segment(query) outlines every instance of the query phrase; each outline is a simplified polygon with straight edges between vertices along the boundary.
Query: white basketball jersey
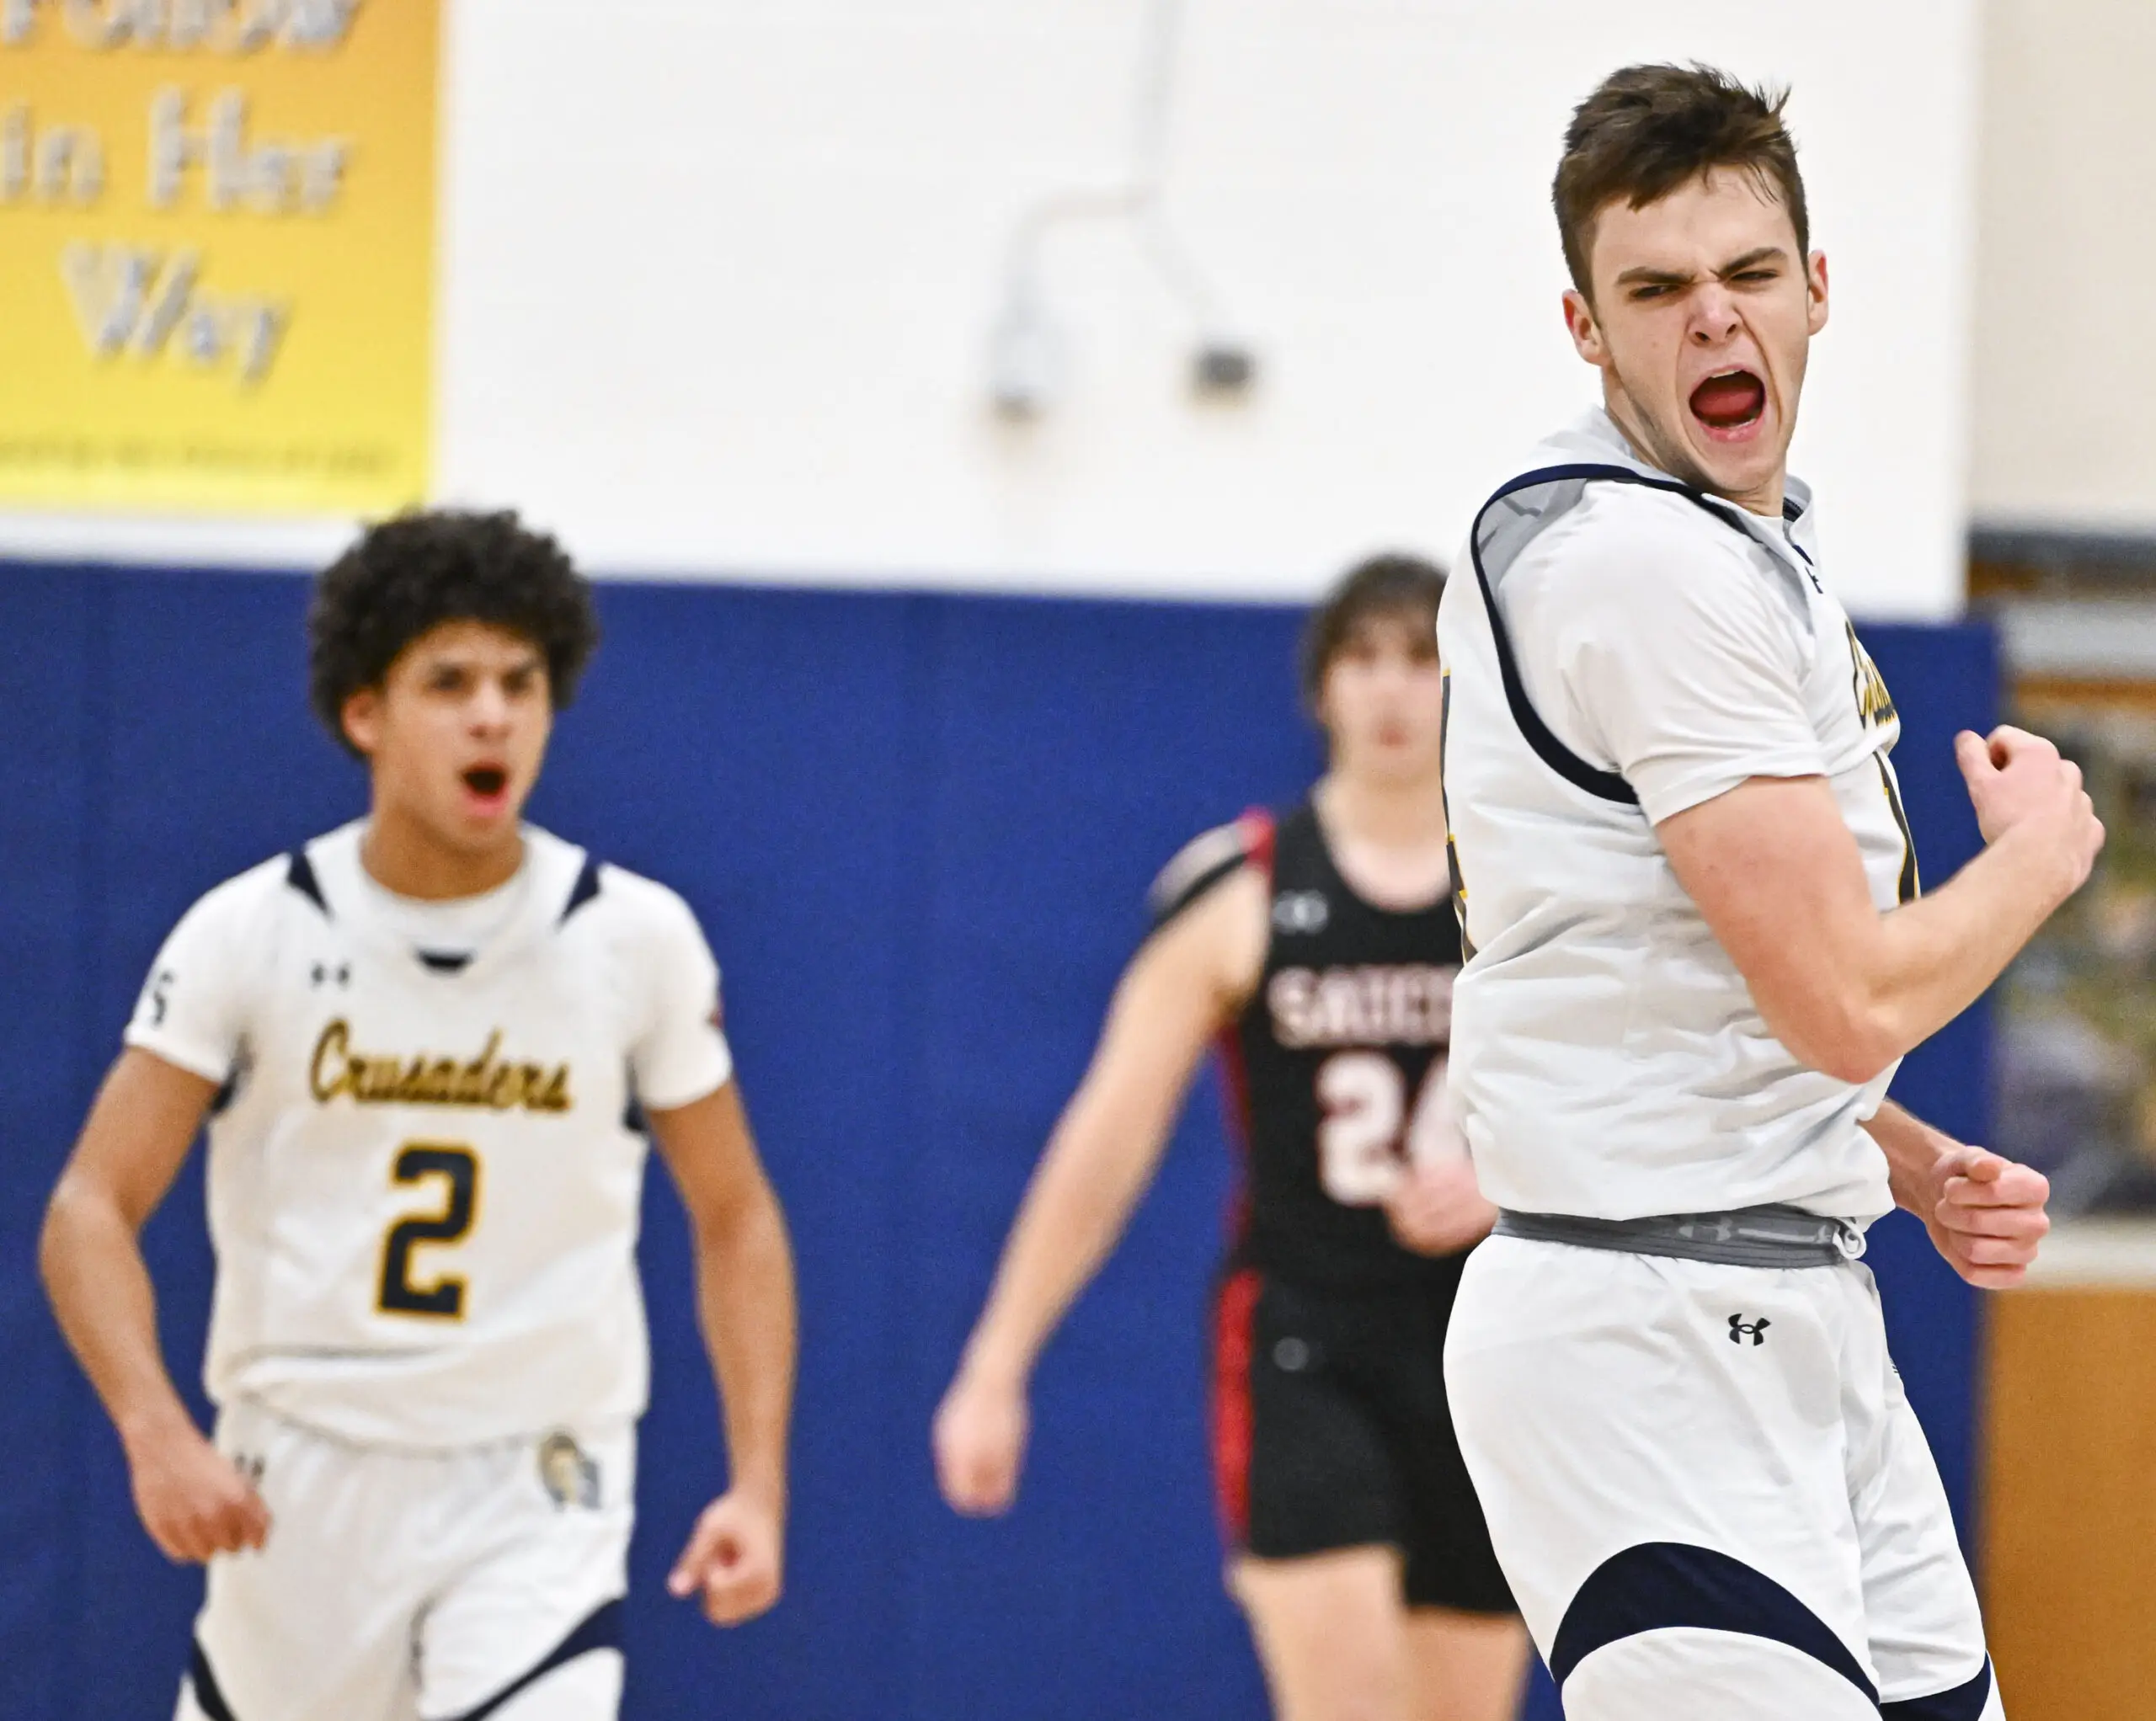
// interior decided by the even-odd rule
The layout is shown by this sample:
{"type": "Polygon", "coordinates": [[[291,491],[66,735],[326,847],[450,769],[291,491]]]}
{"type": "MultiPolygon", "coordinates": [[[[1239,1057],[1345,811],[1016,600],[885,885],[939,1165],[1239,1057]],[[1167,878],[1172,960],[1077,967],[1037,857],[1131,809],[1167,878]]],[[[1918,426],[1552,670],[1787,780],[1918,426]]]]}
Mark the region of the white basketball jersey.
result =
{"type": "Polygon", "coordinates": [[[1860,1127],[1881,1100],[1892,1071],[1859,1086],[1809,1068],[1780,1043],[1661,850],[1655,823],[1758,776],[1822,775],[1831,784],[1881,910],[1915,895],[1916,864],[1888,754],[1900,731],[1892,700],[1844,610],[1816,573],[1808,492],[1792,481],[1782,523],[1689,489],[1641,462],[1599,411],[1550,442],[1481,509],[1441,605],[1438,641],[1448,678],[1444,787],[1469,958],[1456,988],[1450,1082],[1485,1193],[1508,1209],[1621,1219],[1786,1202],[1825,1215],[1867,1221],[1891,1207],[1884,1157],[1860,1127]]]}
{"type": "Polygon", "coordinates": [[[294,1420],[355,1441],[428,1448],[468,1445],[545,1429],[632,1420],[643,1407],[649,1365],[634,1255],[646,1148],[631,1108],[671,1109],[723,1086],[733,1067],[718,1023],[718,972],[691,912],[672,892],[527,826],[525,861],[473,949],[442,951],[414,942],[415,904],[391,897],[363,872],[356,823],[227,882],[199,901],[165,943],[125,1035],[126,1042],[222,1085],[210,1125],[209,1217],[218,1266],[205,1379],[214,1399],[253,1399],[294,1420]]]}

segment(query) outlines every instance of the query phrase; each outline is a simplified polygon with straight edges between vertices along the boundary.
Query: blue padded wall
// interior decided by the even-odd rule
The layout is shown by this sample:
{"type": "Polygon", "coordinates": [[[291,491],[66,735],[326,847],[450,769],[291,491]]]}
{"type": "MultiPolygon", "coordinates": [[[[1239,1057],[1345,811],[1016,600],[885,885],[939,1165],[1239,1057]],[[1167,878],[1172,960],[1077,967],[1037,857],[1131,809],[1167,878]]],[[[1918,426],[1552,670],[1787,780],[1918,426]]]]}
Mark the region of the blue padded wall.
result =
{"type": "MultiPolygon", "coordinates": [[[[1043,1361],[1026,1490],[1008,1520],[963,1523],[934,1497],[926,1426],[1040,1142],[1083,1063],[1153,871],[1187,836],[1251,805],[1298,794],[1319,757],[1294,706],[1292,612],[1274,610],[610,584],[600,599],[608,640],[558,742],[533,816],[604,855],[675,883],[700,910],[721,957],[745,1093],[793,1227],[801,1265],[804,1337],[788,1599],[768,1620],[720,1635],[661,1594],[663,1569],[723,1468],[713,1396],[689,1308],[686,1233],[663,1174],[651,1181],[643,1243],[656,1364],[632,1569],[631,1715],[828,1721],[1261,1717],[1263,1695],[1241,1623],[1222,1591],[1202,1438],[1202,1309],[1230,1188],[1215,1095],[1205,1084],[1128,1239],[1043,1361]]],[[[190,900],[217,880],[360,809],[364,781],[306,713],[299,635],[304,585],[281,576],[0,567],[0,984],[17,1004],[0,1041],[1,1439],[17,1471],[0,1505],[0,1713],[21,1721],[116,1721],[168,1713],[200,1578],[165,1566],[134,1522],[116,1443],[53,1334],[32,1270],[38,1211],[158,940],[190,900]]],[[[1973,629],[1873,628],[1867,636],[1908,722],[1903,771],[1927,868],[1942,876],[1976,842],[1947,749],[1954,727],[1988,722],[1994,679],[1988,636],[1973,629]]],[[[1910,1225],[1890,1222],[1876,1246],[1900,1362],[1958,1503],[1967,1499],[1973,1306],[1910,1225]]],[[[190,1383],[201,1344],[210,1266],[195,1167],[148,1231],[167,1345],[190,1383]]],[[[1974,1015],[1911,1060],[1897,1093],[1951,1129],[1982,1132],[1986,1030],[1974,1015]]]]}

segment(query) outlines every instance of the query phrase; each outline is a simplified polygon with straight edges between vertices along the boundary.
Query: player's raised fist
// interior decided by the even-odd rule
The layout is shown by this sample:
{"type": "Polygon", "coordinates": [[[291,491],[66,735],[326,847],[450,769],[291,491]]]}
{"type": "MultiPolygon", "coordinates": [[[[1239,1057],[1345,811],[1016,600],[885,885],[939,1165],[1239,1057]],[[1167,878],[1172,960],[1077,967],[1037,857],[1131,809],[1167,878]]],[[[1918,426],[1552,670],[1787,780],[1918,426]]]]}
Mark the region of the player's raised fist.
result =
{"type": "Polygon", "coordinates": [[[780,1513],[767,1503],[736,1489],[723,1496],[703,1511],[668,1581],[669,1592],[679,1598],[700,1596],[705,1615],[714,1625],[728,1626],[746,1622],[768,1611],[779,1599],[782,1585],[782,1525],[780,1513]]]}
{"type": "Polygon", "coordinates": [[[1027,1436],[1029,1413],[1024,1388],[962,1371],[941,1403],[933,1422],[933,1442],[939,1485],[948,1505],[966,1516],[994,1516],[1006,1511],[1014,1500],[1027,1436]]]}
{"type": "Polygon", "coordinates": [[[175,1425],[130,1445],[131,1488],[141,1521],[159,1550],[175,1563],[200,1564],[218,1554],[262,1548],[272,1521],[265,1505],[248,1480],[195,1429],[189,1424],[175,1425]]]}
{"type": "Polygon", "coordinates": [[[2025,827],[2036,832],[2062,862],[2063,894],[2070,894],[2086,877],[2105,836],[2076,764],[2063,758],[2052,742],[2013,726],[2000,726],[1986,738],[1965,731],[1956,737],[1956,753],[1985,841],[1996,842],[2009,830],[2025,827]]]}
{"type": "Polygon", "coordinates": [[[1922,1216],[1939,1251],[1966,1281],[1982,1288],[2006,1288],[2022,1283],[2051,1225],[2046,1209],[2049,1191],[2047,1180],[2034,1169],[1979,1148],[1963,1147],[1943,1156],[1935,1170],[1929,1212],[1922,1216]]]}

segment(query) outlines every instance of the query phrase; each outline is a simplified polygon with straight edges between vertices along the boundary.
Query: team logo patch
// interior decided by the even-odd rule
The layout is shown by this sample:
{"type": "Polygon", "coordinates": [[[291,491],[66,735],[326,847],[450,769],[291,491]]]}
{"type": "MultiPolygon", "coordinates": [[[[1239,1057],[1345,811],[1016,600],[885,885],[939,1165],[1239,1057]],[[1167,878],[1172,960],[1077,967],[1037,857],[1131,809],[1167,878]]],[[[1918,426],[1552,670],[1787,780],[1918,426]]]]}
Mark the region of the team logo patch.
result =
{"type": "Polygon", "coordinates": [[[1273,899],[1273,919],[1275,929],[1283,934],[1315,934],[1322,930],[1329,921],[1329,904],[1321,892],[1283,892],[1273,899]]]}
{"type": "Polygon", "coordinates": [[[546,1436],[537,1448],[537,1464],[542,1483],[558,1510],[575,1506],[595,1511],[600,1505],[599,1467],[568,1432],[558,1431],[546,1436]]]}

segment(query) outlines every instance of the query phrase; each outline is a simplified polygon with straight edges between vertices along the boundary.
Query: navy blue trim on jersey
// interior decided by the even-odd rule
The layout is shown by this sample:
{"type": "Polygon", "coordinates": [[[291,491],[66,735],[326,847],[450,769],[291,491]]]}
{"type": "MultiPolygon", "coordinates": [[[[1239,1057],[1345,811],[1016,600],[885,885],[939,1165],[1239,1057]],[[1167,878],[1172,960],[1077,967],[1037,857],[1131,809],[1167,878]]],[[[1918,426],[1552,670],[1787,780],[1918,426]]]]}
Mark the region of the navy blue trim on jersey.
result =
{"type": "Polygon", "coordinates": [[[311,863],[304,850],[293,850],[289,857],[286,882],[287,885],[312,902],[326,918],[334,918],[311,863]]]}
{"type": "Polygon", "coordinates": [[[1493,508],[1523,490],[1570,481],[1605,481],[1628,483],[1683,497],[1748,541],[1752,535],[1724,514],[1705,493],[1673,479],[1654,478],[1620,466],[1583,461],[1538,469],[1513,479],[1494,493],[1477,512],[1469,539],[1470,553],[1489,620],[1507,702],[1518,727],[1534,751],[1559,775],[1586,792],[1618,804],[1638,806],[1639,796],[1620,773],[1602,770],[1570,750],[1548,727],[1527,696],[1513,647],[1481,559],[1481,523],[1493,508]]]}
{"type": "Polygon", "coordinates": [[[1884,1721],[1979,1721],[1992,1692],[1993,1670],[1988,1658],[1975,1676],[1962,1686],[1935,1695],[1881,1703],[1881,1709],[1884,1721]]]}
{"type": "Polygon", "coordinates": [[[237,1721],[221,1689],[199,1639],[192,1642],[188,1681],[196,1703],[209,1721],[237,1721]]]}
{"type": "Polygon", "coordinates": [[[597,897],[600,892],[600,860],[588,854],[557,924],[563,924],[584,904],[597,897]]]}
{"type": "MultiPolygon", "coordinates": [[[[1586,1580],[1566,1611],[1549,1659],[1552,1676],[1561,1686],[1582,1660],[1598,1649],[1641,1633],[1673,1628],[1690,1628],[1741,1634],[1779,1642],[1810,1656],[1850,1681],[1876,1706],[1878,1692],[1842,1639],[1796,1596],[1768,1576],[1726,1553],[1688,1543],[1652,1543],[1634,1545],[1609,1558],[1586,1580]]],[[[1941,1711],[1938,1721],[1959,1721],[1958,1712],[1941,1711]]]]}
{"type": "Polygon", "coordinates": [[[602,1649],[624,1650],[622,1599],[617,1597],[603,1603],[573,1630],[552,1652],[529,1670],[478,1706],[456,1718],[454,1721],[481,1721],[551,1671],[584,1654],[602,1649]]]}

